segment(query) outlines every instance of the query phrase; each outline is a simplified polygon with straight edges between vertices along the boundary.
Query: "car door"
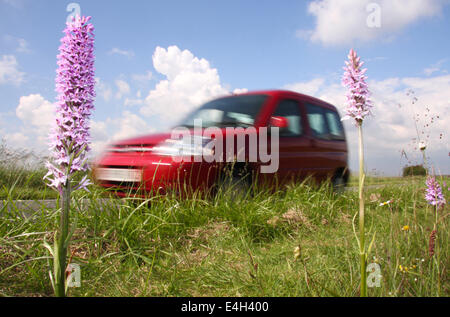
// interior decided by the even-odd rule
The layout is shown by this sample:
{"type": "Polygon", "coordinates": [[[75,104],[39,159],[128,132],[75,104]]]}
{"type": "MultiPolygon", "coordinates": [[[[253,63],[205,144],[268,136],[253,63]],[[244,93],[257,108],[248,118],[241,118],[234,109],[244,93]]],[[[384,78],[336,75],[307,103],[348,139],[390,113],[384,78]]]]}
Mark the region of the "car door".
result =
{"type": "Polygon", "coordinates": [[[322,181],[329,177],[333,176],[334,171],[342,165],[345,166],[346,157],[345,138],[343,131],[342,125],[337,114],[330,110],[315,104],[310,103],[306,103],[305,106],[308,121],[309,131],[312,138],[311,157],[314,164],[314,174],[319,181],[322,181]]]}
{"type": "Polygon", "coordinates": [[[288,127],[279,129],[279,161],[278,178],[282,183],[286,183],[290,181],[297,181],[303,179],[310,172],[313,165],[310,159],[310,150],[311,142],[305,134],[305,119],[302,113],[300,102],[295,99],[281,99],[273,112],[272,116],[278,116],[285,117],[288,122],[288,127]]]}

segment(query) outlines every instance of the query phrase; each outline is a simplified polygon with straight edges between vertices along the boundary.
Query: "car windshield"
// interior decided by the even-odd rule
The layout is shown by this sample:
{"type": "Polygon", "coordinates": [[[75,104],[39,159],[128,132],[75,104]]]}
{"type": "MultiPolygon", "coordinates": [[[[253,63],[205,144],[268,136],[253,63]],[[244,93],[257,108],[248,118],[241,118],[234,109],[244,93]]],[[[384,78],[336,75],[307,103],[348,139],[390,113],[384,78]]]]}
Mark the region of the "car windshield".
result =
{"type": "Polygon", "coordinates": [[[208,102],[192,113],[178,125],[181,126],[194,127],[194,120],[201,120],[201,124],[203,128],[212,127],[238,126],[242,127],[253,126],[256,117],[259,113],[263,104],[267,100],[267,95],[240,95],[238,96],[225,97],[208,102]]]}

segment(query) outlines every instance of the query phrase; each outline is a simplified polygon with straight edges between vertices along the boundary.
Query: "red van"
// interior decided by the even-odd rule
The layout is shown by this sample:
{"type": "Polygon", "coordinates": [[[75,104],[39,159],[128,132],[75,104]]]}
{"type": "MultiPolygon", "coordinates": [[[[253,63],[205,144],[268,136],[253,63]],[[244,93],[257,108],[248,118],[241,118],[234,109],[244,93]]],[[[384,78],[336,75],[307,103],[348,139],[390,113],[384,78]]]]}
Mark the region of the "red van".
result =
{"type": "Polygon", "coordinates": [[[309,176],[320,182],[331,179],[334,188],[343,188],[349,179],[347,145],[343,126],[336,108],[332,105],[313,97],[289,91],[272,90],[246,93],[222,97],[208,102],[190,114],[171,132],[141,136],[112,143],[96,161],[93,168],[95,181],[105,188],[113,188],[119,196],[133,195],[146,196],[156,192],[163,193],[170,191],[183,192],[187,190],[195,190],[208,191],[223,183],[225,176],[231,177],[231,183],[280,185],[294,181],[300,181],[309,176]]]}

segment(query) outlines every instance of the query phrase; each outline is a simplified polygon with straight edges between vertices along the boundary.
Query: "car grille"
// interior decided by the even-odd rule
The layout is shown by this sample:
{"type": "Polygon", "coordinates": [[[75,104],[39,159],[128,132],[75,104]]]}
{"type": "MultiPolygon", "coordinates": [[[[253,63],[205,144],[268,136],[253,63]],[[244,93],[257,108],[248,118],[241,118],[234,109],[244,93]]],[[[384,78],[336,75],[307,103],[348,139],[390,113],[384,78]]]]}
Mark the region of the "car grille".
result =
{"type": "MultiPolygon", "coordinates": [[[[100,184],[110,186],[125,188],[137,188],[141,185],[141,181],[124,181],[114,180],[114,178],[110,179],[97,179],[100,184]]],[[[101,165],[97,167],[99,168],[97,169],[103,169],[124,170],[139,170],[143,171],[141,166],[131,166],[109,165],[101,165]]]]}

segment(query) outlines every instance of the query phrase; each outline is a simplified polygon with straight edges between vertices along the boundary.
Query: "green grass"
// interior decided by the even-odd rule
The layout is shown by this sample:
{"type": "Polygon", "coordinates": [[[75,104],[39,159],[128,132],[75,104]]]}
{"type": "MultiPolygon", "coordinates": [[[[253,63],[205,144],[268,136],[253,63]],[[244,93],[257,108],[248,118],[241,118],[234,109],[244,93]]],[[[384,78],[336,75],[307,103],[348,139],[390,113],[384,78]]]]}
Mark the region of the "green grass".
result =
{"type": "Polygon", "coordinates": [[[6,200],[12,196],[15,200],[30,200],[53,199],[57,197],[57,193],[44,184],[43,179],[44,175],[48,172],[44,168],[36,170],[24,168],[9,164],[11,165],[0,166],[0,200],[6,200]]]}
{"type": "MultiPolygon", "coordinates": [[[[333,194],[327,187],[313,188],[305,184],[296,184],[275,193],[258,191],[254,194],[230,199],[225,193],[209,199],[198,198],[180,199],[170,196],[157,196],[148,201],[138,202],[124,199],[118,204],[98,199],[105,196],[100,188],[91,187],[91,193],[76,192],[71,213],[71,223],[77,223],[70,247],[73,262],[81,265],[81,288],[70,288],[69,296],[359,296],[359,255],[352,227],[352,219],[358,209],[357,191],[348,191],[340,195],[333,194]],[[82,199],[90,201],[90,207],[76,206],[82,199]],[[294,258],[295,247],[302,249],[300,257],[294,258]]],[[[367,241],[377,232],[368,263],[379,262],[382,276],[380,287],[368,288],[369,296],[449,296],[449,282],[447,269],[449,260],[448,207],[440,212],[435,256],[428,255],[429,236],[435,221],[434,209],[424,201],[425,179],[421,178],[401,183],[399,178],[368,181],[369,185],[383,183],[383,187],[369,188],[366,193],[367,241]],[[399,266],[412,268],[406,273],[401,273],[399,266]],[[391,199],[395,201],[382,207],[378,204],[391,199]],[[401,230],[405,225],[409,225],[409,231],[401,230]]],[[[19,215],[20,210],[3,208],[0,212],[0,296],[53,296],[48,273],[48,253],[42,245],[44,240],[52,244],[59,217],[57,210],[37,210],[35,214],[25,220],[19,215]]],[[[8,182],[2,183],[4,200],[29,199],[42,199],[42,195],[53,197],[38,181],[42,179],[42,172],[32,174],[10,175],[8,182]]],[[[444,190],[448,202],[448,190],[444,190]]]]}

